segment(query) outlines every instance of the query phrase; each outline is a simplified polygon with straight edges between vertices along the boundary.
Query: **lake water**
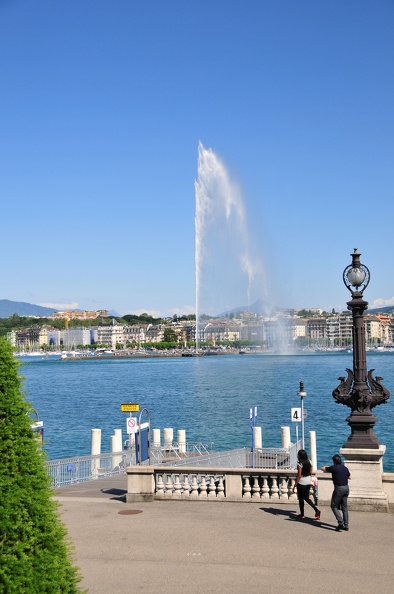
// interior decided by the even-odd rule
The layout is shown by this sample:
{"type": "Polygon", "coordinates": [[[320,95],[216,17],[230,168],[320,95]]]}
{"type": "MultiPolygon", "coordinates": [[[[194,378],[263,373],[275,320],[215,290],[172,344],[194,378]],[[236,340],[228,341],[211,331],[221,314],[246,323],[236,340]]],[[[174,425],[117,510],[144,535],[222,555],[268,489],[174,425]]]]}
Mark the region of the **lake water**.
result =
{"type": "MultiPolygon", "coordinates": [[[[308,449],[308,431],[316,430],[318,466],[331,462],[332,457],[346,441],[351,431],[345,420],[351,409],[336,403],[331,392],[338,384],[338,377],[346,374],[344,369],[352,367],[352,355],[347,353],[283,356],[277,355],[228,355],[192,358],[155,358],[64,361],[60,359],[25,357],[20,369],[27,397],[44,422],[44,437],[49,460],[90,454],[91,428],[102,428],[102,452],[110,451],[110,438],[115,428],[122,428],[124,441],[127,437],[126,426],[127,414],[120,411],[121,402],[134,402],[149,410],[152,428],[173,428],[175,441],[177,429],[185,429],[188,443],[202,442],[218,450],[251,446],[251,430],[249,422],[249,409],[258,406],[257,426],[262,426],[264,447],[281,447],[281,426],[290,426],[292,442],[296,440],[296,423],[291,421],[291,408],[300,407],[299,382],[303,381],[308,394],[303,401],[308,416],[305,421],[306,445],[308,449]]],[[[385,471],[394,471],[394,353],[367,353],[368,369],[376,369],[376,374],[384,378],[383,384],[393,393],[388,402],[375,408],[374,413],[378,419],[374,429],[381,443],[388,447],[383,461],[385,471]]],[[[300,438],[302,426],[298,423],[300,438]]]]}

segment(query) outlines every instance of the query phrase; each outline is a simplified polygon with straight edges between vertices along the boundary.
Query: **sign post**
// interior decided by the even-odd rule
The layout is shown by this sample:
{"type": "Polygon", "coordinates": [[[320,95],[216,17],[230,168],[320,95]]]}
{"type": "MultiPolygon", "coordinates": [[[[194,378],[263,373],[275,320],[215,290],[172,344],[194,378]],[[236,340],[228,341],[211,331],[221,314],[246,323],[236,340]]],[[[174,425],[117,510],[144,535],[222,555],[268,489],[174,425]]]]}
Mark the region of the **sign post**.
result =
{"type": "Polygon", "coordinates": [[[132,416],[133,412],[140,412],[140,403],[134,403],[128,402],[130,403],[121,403],[120,408],[122,413],[123,412],[129,413],[129,416],[126,422],[126,427],[127,433],[129,437],[128,442],[128,448],[131,454],[132,450],[132,446],[135,440],[135,436],[137,433],[139,428],[138,427],[137,418],[132,416]]]}
{"type": "Polygon", "coordinates": [[[304,388],[304,383],[300,381],[300,386],[298,394],[301,400],[301,422],[302,436],[301,441],[302,445],[302,449],[305,449],[304,428],[304,397],[308,395],[304,388]]]}
{"type": "Polygon", "coordinates": [[[255,466],[255,462],[254,441],[254,429],[256,425],[257,413],[257,407],[251,407],[250,410],[250,424],[252,432],[252,445],[251,449],[252,455],[252,468],[256,467],[255,466]]]}
{"type": "MultiPolygon", "coordinates": [[[[291,417],[292,421],[297,423],[300,422],[301,422],[301,408],[291,408],[291,417]]],[[[298,448],[298,424],[296,424],[296,442],[298,448]]]]}

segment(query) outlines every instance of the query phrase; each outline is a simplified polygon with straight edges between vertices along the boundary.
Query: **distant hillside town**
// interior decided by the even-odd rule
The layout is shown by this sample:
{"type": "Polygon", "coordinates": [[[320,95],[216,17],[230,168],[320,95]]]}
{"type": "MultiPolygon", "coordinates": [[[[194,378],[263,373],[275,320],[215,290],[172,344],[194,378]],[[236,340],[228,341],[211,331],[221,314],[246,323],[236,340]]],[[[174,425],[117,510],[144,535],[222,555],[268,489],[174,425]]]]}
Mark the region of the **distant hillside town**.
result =
{"type": "MultiPolygon", "coordinates": [[[[35,323],[23,328],[14,328],[7,332],[7,337],[16,351],[45,349],[62,350],[81,348],[89,349],[103,347],[114,350],[138,348],[149,346],[161,347],[168,346],[183,348],[196,344],[196,325],[195,316],[187,316],[150,320],[148,315],[109,319],[106,309],[94,312],[56,312],[53,316],[53,326],[49,323],[40,324],[35,323]],[[55,327],[59,320],[63,321],[64,328],[55,327]]],[[[240,311],[216,318],[201,315],[197,336],[199,344],[209,346],[230,345],[235,346],[254,345],[269,349],[288,347],[327,349],[349,348],[352,343],[352,316],[350,311],[328,313],[318,309],[310,310],[281,310],[270,316],[260,315],[250,311],[240,311]]],[[[390,347],[394,346],[394,313],[389,314],[365,314],[365,329],[367,346],[378,348],[390,347]]]]}

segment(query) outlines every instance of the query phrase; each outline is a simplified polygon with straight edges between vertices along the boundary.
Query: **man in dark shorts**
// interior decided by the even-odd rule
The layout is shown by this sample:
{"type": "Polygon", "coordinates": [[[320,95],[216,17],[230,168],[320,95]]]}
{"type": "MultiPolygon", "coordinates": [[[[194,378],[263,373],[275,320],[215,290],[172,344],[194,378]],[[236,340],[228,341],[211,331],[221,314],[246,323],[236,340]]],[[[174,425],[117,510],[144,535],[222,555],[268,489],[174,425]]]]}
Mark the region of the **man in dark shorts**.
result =
{"type": "Polygon", "coordinates": [[[331,508],[338,522],[338,525],[336,529],[338,532],[342,530],[348,531],[349,528],[347,500],[349,493],[348,481],[351,477],[348,468],[342,464],[341,456],[335,454],[332,459],[334,464],[331,466],[325,466],[321,467],[322,472],[331,472],[334,485],[334,489],[331,500],[331,508]],[[341,516],[340,510],[342,510],[342,514],[341,516]]]}

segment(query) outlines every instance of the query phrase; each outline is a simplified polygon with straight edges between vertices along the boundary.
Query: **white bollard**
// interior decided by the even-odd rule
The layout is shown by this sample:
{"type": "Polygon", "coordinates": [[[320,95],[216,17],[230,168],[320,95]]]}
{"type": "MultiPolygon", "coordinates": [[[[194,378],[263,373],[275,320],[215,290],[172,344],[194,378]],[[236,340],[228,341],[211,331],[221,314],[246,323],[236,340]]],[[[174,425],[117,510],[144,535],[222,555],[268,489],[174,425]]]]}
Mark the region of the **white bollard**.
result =
{"type": "Polygon", "coordinates": [[[160,448],[161,444],[161,442],[160,429],[159,429],[155,428],[157,429],[152,429],[152,447],[160,448]]]}
{"type": "Polygon", "coordinates": [[[168,450],[172,449],[173,437],[173,429],[171,428],[164,428],[163,432],[164,436],[164,447],[167,451],[168,450]]]}
{"type": "Polygon", "coordinates": [[[316,432],[314,431],[310,431],[309,434],[310,457],[310,460],[314,471],[316,472],[317,468],[317,459],[316,438],[316,432]]]}
{"type": "Polygon", "coordinates": [[[290,447],[290,427],[281,427],[282,447],[282,448],[287,449],[290,447]]]}
{"type": "Polygon", "coordinates": [[[257,449],[262,449],[262,427],[259,427],[257,426],[253,428],[254,436],[254,448],[257,449]]]}
{"type": "Polygon", "coordinates": [[[186,431],[184,430],[179,430],[177,431],[178,449],[179,453],[185,453],[186,451],[186,431]]]}
{"type": "Polygon", "coordinates": [[[116,449],[115,449],[112,451],[118,452],[122,452],[123,450],[123,443],[122,430],[120,429],[115,429],[114,431],[114,435],[115,441],[114,445],[116,449]]]}
{"type": "MultiPolygon", "coordinates": [[[[101,454],[101,429],[95,428],[91,430],[91,456],[95,456],[101,454]]],[[[98,468],[100,464],[99,459],[92,459],[91,466],[91,473],[94,478],[97,478],[98,472],[98,468]]]]}
{"type": "Polygon", "coordinates": [[[95,428],[91,430],[91,455],[97,455],[101,453],[101,429],[95,428]]]}
{"type": "Polygon", "coordinates": [[[111,438],[111,453],[115,453],[119,455],[113,455],[111,463],[112,469],[118,468],[122,460],[122,455],[118,452],[122,452],[123,448],[122,435],[122,429],[115,429],[114,434],[111,438]]]}

